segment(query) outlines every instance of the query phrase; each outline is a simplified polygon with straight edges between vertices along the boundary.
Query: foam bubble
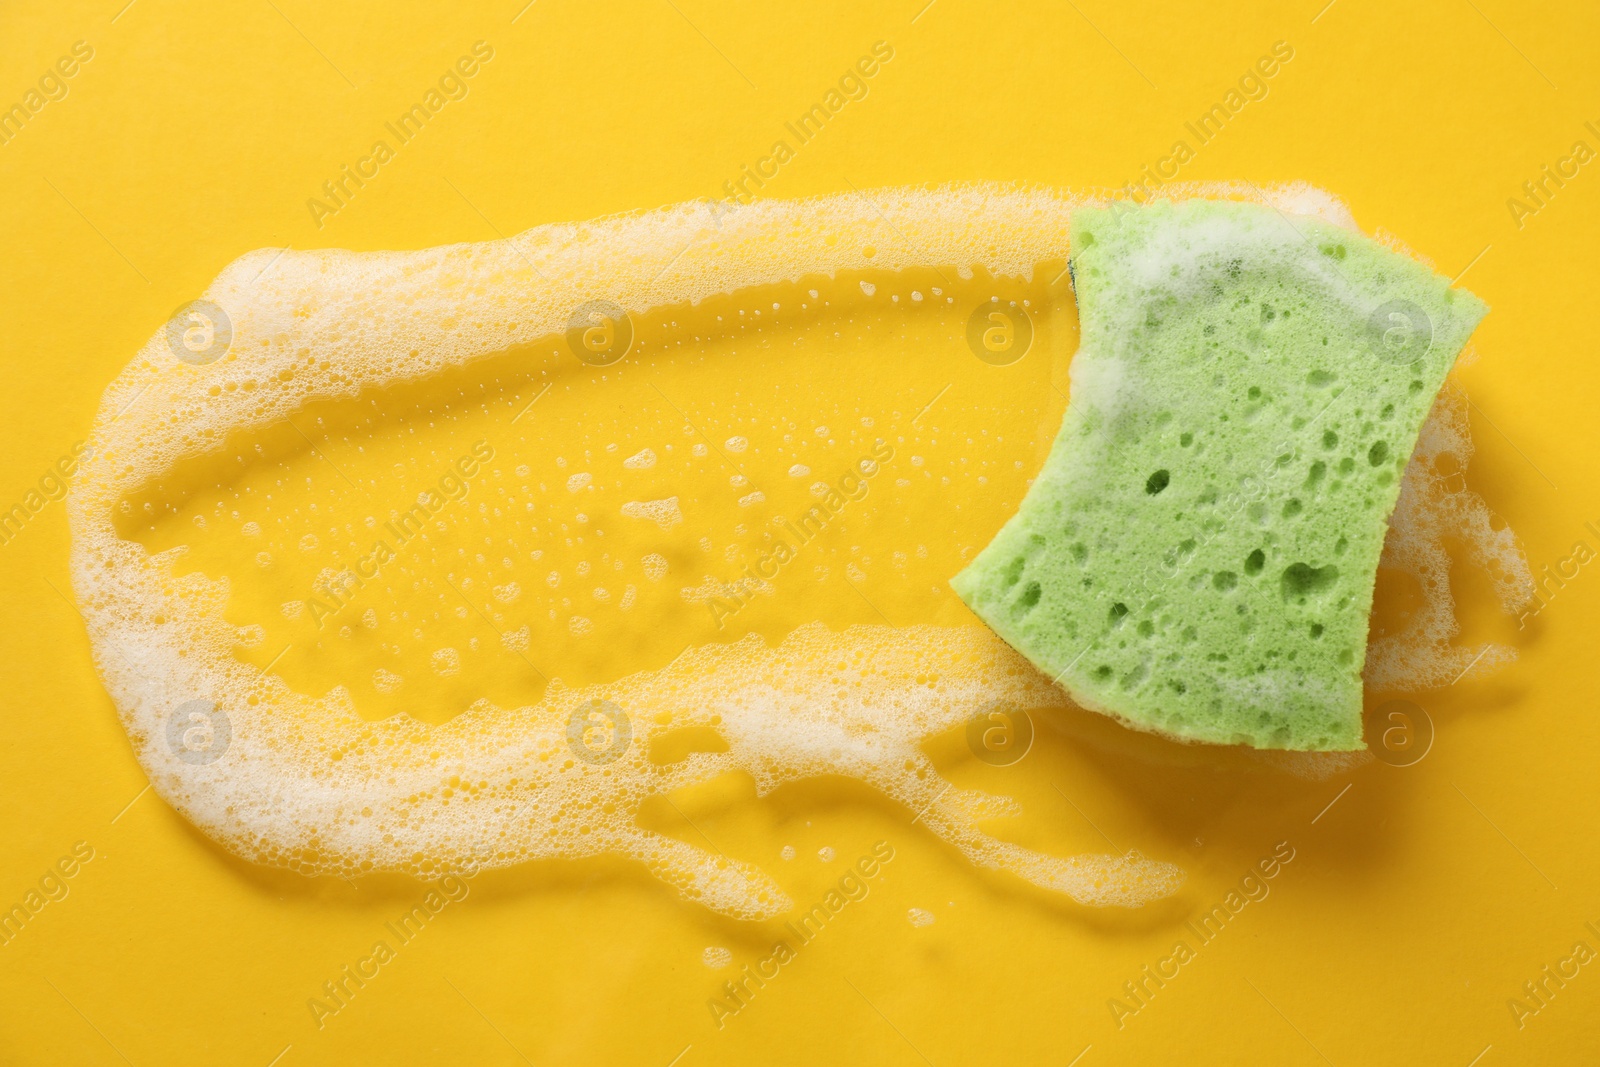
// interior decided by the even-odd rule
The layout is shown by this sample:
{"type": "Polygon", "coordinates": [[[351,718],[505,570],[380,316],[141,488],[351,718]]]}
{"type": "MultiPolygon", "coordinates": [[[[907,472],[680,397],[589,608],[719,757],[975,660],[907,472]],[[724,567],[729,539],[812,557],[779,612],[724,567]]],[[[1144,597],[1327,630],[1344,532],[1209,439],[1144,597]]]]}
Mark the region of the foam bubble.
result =
{"type": "Polygon", "coordinates": [[[678,496],[650,501],[631,501],[621,505],[621,513],[628,517],[653,521],[663,530],[669,529],[683,521],[683,516],[678,504],[678,496]]]}

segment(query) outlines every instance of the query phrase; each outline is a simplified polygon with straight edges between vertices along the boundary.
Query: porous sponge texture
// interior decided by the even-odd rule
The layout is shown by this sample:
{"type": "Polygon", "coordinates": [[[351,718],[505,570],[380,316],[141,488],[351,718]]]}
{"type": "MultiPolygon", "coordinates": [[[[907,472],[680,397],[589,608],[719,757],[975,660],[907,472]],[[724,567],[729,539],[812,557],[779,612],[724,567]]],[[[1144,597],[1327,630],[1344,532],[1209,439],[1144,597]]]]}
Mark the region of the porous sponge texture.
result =
{"type": "Polygon", "coordinates": [[[1084,706],[1176,738],[1277,749],[1350,750],[1362,747],[1362,674],[1376,569],[1403,472],[1434,396],[1487,306],[1422,265],[1354,232],[1256,204],[1211,199],[1080,210],[1073,217],[1071,262],[1081,321],[1081,346],[1072,363],[1070,405],[1050,456],[1015,515],[951,585],[974,612],[1084,706]]]}

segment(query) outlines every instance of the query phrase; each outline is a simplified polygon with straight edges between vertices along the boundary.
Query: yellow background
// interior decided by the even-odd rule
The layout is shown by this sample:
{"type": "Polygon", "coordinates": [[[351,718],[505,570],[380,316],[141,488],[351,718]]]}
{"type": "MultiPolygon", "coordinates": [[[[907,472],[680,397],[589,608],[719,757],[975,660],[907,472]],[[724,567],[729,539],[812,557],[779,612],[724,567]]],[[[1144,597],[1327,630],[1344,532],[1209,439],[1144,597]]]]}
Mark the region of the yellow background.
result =
{"type": "MultiPolygon", "coordinates": [[[[811,858],[826,844],[848,861],[887,838],[898,852],[872,890],[720,1032],[704,1006],[726,976],[699,962],[705,945],[730,947],[737,964],[765,956],[775,928],[741,926],[685,904],[625,864],[583,863],[487,874],[320,1031],[305,1003],[422,892],[413,882],[308,880],[235,862],[150,794],[94,671],[68,586],[65,508],[52,503],[0,552],[0,661],[6,665],[0,731],[0,905],[17,900],[79,840],[95,857],[0,955],[0,1063],[926,1063],[1582,1063],[1600,1043],[1600,975],[1590,963],[1519,1029],[1505,1002],[1600,924],[1592,637],[1600,620],[1600,581],[1585,567],[1524,632],[1475,615],[1473,627],[1520,645],[1513,669],[1418,698],[1438,728],[1433,751],[1406,770],[1377,764],[1321,782],[1271,774],[1229,754],[1125,742],[1101,719],[1065,712],[1015,768],[990,768],[947,754],[957,781],[1018,796],[1027,812],[1007,833],[1058,854],[1128,847],[1184,866],[1190,877],[1177,899],[1134,913],[1089,911],[972,869],[898,810],[861,791],[791,788],[766,801],[704,799],[699,822],[729,852],[773,870],[796,901],[815,901],[839,870],[811,858]],[[1120,1030],[1106,1004],[1280,840],[1296,851],[1271,888],[1120,1030]],[[914,929],[907,908],[934,910],[935,924],[914,929]]],[[[102,389],[165,318],[240,253],[259,247],[415,248],[714,195],[879,39],[893,43],[896,59],[764,192],[779,197],[942,180],[1007,179],[1071,187],[1118,186],[1157,159],[1278,40],[1295,56],[1182,174],[1185,179],[1309,180],[1345,198],[1364,227],[1389,229],[1492,304],[1465,382],[1479,450],[1467,480],[1521,534],[1536,572],[1566,556],[1600,519],[1593,438],[1596,380],[1588,320],[1600,246],[1600,180],[1588,166],[1519,227],[1506,202],[1600,120],[1599,17],[1591,6],[1474,2],[1211,5],[910,3],[769,5],[662,2],[390,5],[345,10],[295,1],[108,3],[0,9],[0,105],[8,106],[80,38],[96,55],[0,154],[5,389],[0,390],[0,499],[9,507],[88,430],[102,389]],[[304,204],[477,39],[497,50],[470,90],[319,231],[304,204]]]]}

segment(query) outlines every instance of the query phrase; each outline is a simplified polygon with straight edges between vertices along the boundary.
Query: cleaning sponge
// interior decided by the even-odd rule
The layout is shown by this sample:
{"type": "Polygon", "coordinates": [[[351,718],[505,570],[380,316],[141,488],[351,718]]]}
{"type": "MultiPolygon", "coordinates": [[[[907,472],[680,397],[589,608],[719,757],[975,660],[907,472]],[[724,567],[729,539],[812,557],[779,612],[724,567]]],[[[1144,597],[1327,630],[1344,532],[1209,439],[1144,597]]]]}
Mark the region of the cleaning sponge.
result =
{"type": "Polygon", "coordinates": [[[1049,458],[1014,516],[951,585],[973,611],[1084,706],[1174,738],[1282,749],[1349,750],[1361,747],[1361,678],[1376,569],[1403,470],[1436,392],[1487,307],[1412,260],[1349,230],[1242,201],[1189,200],[1080,210],[1072,220],[1072,266],[1081,322],[1081,346],[1072,363],[1070,406],[1049,458]]]}

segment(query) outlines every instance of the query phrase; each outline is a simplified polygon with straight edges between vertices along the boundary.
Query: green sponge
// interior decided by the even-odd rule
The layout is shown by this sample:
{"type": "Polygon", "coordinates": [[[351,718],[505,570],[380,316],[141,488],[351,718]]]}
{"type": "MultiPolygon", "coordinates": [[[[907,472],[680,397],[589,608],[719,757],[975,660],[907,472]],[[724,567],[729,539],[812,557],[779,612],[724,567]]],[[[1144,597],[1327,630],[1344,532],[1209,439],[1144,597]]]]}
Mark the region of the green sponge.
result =
{"type": "Polygon", "coordinates": [[[1435,395],[1486,306],[1411,259],[1324,221],[1239,202],[1192,200],[1079,210],[1072,221],[1072,266],[1081,319],[1081,346],[1072,363],[1070,407],[1047,462],[1016,513],[952,586],[973,611],[1083,705],[1141,728],[1188,740],[1302,750],[1348,750],[1362,747],[1362,672],[1377,563],[1403,470],[1435,395]]]}

